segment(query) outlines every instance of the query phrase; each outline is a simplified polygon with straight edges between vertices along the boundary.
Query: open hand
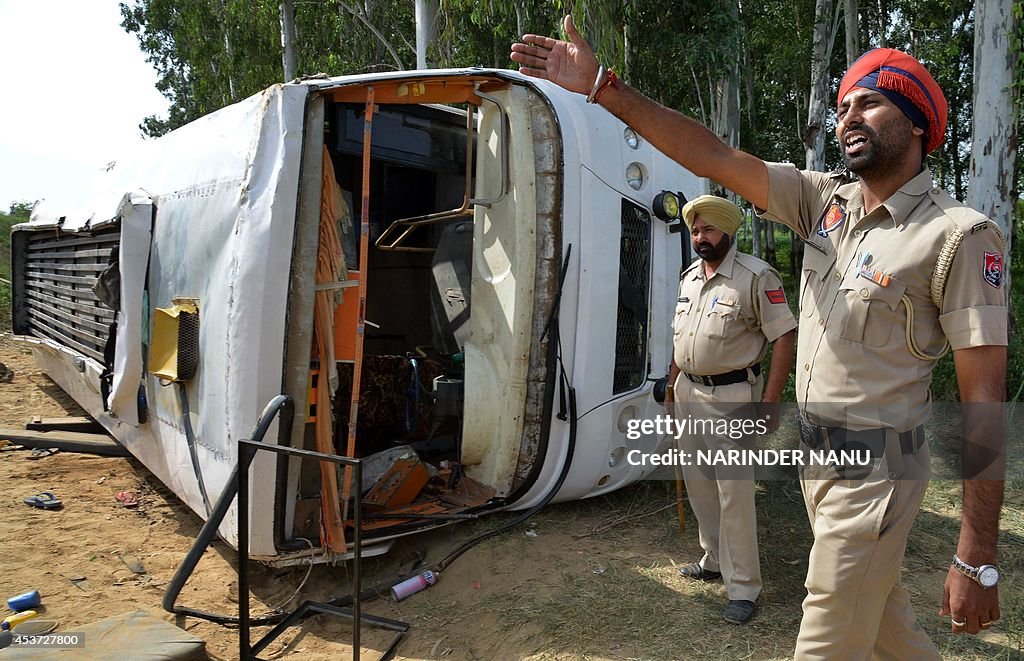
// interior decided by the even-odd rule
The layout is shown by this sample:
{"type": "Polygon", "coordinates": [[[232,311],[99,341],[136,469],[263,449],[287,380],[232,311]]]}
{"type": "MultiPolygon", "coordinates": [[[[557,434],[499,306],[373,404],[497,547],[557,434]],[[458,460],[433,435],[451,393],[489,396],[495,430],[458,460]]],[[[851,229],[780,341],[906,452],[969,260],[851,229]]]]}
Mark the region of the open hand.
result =
{"type": "Polygon", "coordinates": [[[523,35],[522,42],[512,44],[510,58],[521,65],[519,71],[526,75],[548,80],[568,90],[586,95],[591,91],[599,66],[592,49],[575,28],[572,18],[567,15],[564,20],[564,29],[571,42],[530,34],[523,35]]]}

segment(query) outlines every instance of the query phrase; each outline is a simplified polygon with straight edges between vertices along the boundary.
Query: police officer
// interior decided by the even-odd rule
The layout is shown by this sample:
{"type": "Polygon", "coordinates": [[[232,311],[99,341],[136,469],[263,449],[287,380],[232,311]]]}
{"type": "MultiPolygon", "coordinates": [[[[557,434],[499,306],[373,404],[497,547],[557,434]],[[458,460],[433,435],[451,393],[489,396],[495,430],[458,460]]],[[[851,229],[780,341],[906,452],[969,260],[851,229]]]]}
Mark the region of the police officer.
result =
{"type": "Polygon", "coordinates": [[[965,474],[960,534],[946,580],[940,615],[949,616],[952,633],[976,633],[1000,619],[996,544],[1003,489],[1001,470],[1005,430],[998,406],[1005,398],[1007,322],[1003,288],[1004,246],[998,227],[933,185],[923,158],[944,139],[947,109],[941,89],[918,60],[898,51],[880,48],[865,55],[845,74],[839,93],[836,133],[846,166],[857,180],[769,163],[726,145],[699,123],[645,98],[602,67],[567,16],[564,26],[571,43],[528,34],[511,49],[524,74],[549,79],[604,106],[677,162],[743,196],[772,219],[788,224],[805,239],[797,368],[797,398],[803,412],[806,444],[826,449],[865,448],[876,468],[862,480],[838,479],[838,475],[809,472],[801,484],[814,535],[806,584],[808,590],[796,651],[798,659],[939,659],[937,651],[916,623],[907,592],[898,583],[908,533],[921,501],[929,472],[929,455],[920,429],[930,413],[928,387],[933,366],[947,343],[952,348],[961,401],[968,404],[964,429],[964,459],[982,458],[993,470],[982,481],[965,474]]]}
{"type": "MultiPolygon", "coordinates": [[[[796,320],[790,310],[779,274],[761,259],[737,251],[734,236],[743,218],[739,207],[722,198],[705,194],[686,204],[681,215],[690,230],[694,251],[700,258],[681,274],[678,300],[673,324],[674,352],[666,395],[666,412],[683,419],[753,422],[753,403],[762,401],[761,361],[769,343],[775,342],[763,402],[779,402],[793,359],[796,320]]],[[[682,466],[688,497],[698,523],[699,538],[705,556],[678,569],[683,577],[700,580],[723,579],[729,600],[722,617],[732,624],[744,624],[752,617],[762,585],[758,554],[753,465],[710,465],[693,460],[682,466]]],[[[680,449],[689,457],[741,448],[753,437],[730,433],[723,434],[689,433],[680,437],[680,449]]]]}

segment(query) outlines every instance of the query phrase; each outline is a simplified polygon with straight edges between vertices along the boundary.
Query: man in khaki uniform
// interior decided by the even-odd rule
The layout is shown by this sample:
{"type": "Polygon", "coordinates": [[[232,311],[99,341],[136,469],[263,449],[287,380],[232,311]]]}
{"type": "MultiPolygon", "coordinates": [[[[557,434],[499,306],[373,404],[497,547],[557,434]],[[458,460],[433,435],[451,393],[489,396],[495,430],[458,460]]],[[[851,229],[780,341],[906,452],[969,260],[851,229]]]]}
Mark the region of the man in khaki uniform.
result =
{"type": "Polygon", "coordinates": [[[525,74],[549,79],[598,103],[641,133],[652,144],[697,175],[709,177],[763,209],[767,218],[789,224],[806,240],[797,362],[797,397],[803,413],[803,443],[821,449],[865,449],[871,452],[871,472],[851,480],[846,467],[805,471],[802,487],[815,539],[810,556],[804,613],[796,649],[797,659],[939,659],[939,654],[915,622],[908,595],[897,582],[908,535],[926,486],[930,460],[920,427],[929,414],[928,386],[935,359],[947,342],[953,351],[961,401],[966,403],[963,448],[965,470],[960,534],[946,580],[941,615],[950,617],[951,632],[975,634],[1000,619],[996,546],[1003,493],[1002,473],[1007,332],[1003,285],[1004,245],[996,225],[933,186],[923,158],[944,139],[947,109],[942,91],[918,60],[898,51],[882,48],[865,54],[844,76],[837,101],[837,134],[847,171],[857,176],[800,171],[790,165],[771,164],[728,146],[699,123],[643,97],[603,69],[568,17],[564,24],[571,43],[529,34],[512,47],[512,58],[525,74]]]}
{"type": "MultiPolygon", "coordinates": [[[[674,348],[665,403],[666,411],[680,418],[713,419],[720,417],[750,419],[752,404],[763,400],[760,364],[770,342],[775,342],[764,397],[765,402],[779,402],[792,363],[796,321],[789,308],[779,274],[761,259],[737,251],[733,238],[741,222],[741,211],[732,202],[706,194],[686,204],[682,215],[690,231],[694,249],[700,258],[681,274],[678,300],[673,324],[674,348]]],[[[729,598],[723,616],[729,623],[744,624],[751,618],[762,586],[758,552],[753,467],[698,466],[696,461],[682,466],[688,497],[697,520],[703,559],[680,567],[680,575],[699,580],[723,580],[729,598]]],[[[699,452],[742,448],[742,440],[720,435],[688,434],[681,437],[681,450],[692,458],[699,452]]]]}

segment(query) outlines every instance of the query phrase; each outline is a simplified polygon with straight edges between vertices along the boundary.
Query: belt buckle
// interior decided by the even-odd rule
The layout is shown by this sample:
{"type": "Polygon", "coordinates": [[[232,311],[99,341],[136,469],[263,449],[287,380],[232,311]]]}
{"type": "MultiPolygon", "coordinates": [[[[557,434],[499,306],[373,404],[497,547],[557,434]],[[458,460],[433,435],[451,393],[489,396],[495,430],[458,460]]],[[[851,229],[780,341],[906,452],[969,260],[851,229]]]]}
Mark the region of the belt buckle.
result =
{"type": "Polygon", "coordinates": [[[701,376],[702,384],[708,387],[714,387],[715,385],[712,377],[708,376],[701,376]]]}

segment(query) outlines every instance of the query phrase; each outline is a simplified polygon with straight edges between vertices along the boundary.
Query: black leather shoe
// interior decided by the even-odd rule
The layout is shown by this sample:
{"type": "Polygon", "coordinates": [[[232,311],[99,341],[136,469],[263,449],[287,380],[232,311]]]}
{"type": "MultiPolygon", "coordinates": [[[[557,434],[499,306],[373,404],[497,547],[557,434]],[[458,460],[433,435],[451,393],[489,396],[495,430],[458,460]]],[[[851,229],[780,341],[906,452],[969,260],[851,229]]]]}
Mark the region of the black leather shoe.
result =
{"type": "Polygon", "coordinates": [[[755,603],[747,600],[730,600],[727,605],[723,613],[723,617],[727,622],[738,625],[747,623],[752,617],[756,609],[755,603]]]}
{"type": "Polygon", "coordinates": [[[678,571],[680,575],[686,578],[704,581],[713,581],[721,579],[722,575],[721,572],[713,571],[705,569],[697,562],[693,562],[679,567],[678,571]]]}

